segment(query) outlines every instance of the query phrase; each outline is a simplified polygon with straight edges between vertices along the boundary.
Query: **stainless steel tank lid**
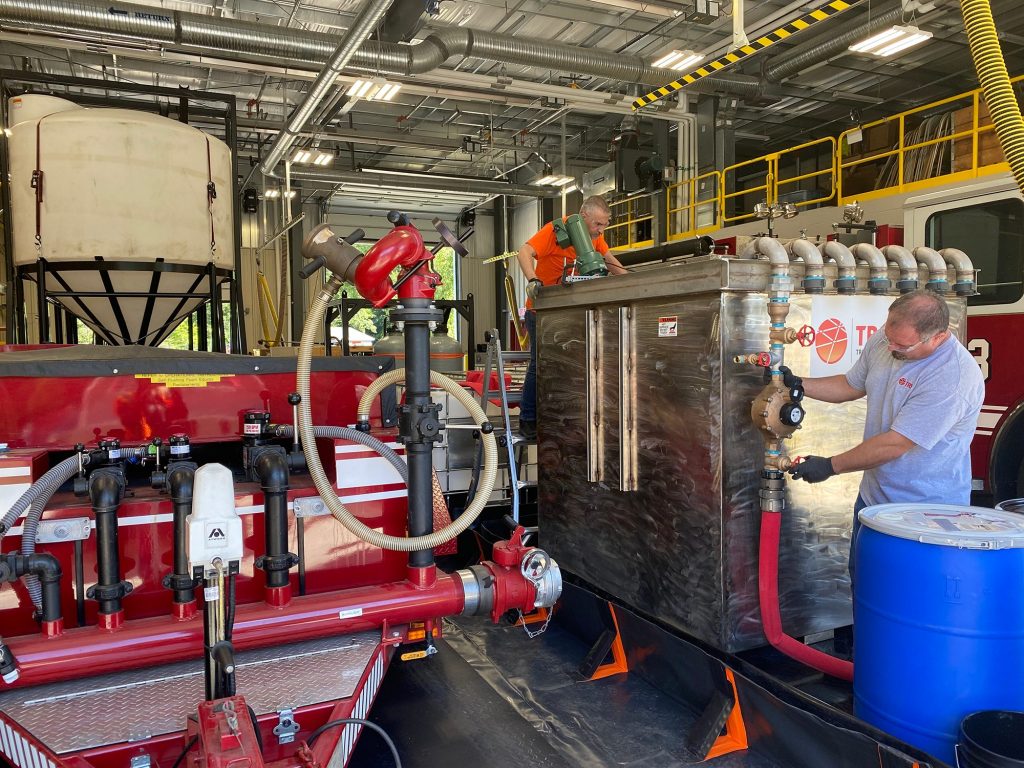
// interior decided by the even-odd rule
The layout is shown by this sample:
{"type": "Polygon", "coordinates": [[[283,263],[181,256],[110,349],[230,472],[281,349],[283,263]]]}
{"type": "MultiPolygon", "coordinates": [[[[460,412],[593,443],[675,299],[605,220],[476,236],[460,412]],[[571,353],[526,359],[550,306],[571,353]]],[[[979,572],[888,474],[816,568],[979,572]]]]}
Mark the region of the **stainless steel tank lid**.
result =
{"type": "Polygon", "coordinates": [[[923,543],[967,549],[1000,550],[1011,548],[1024,548],[1024,515],[989,508],[953,505],[896,503],[872,506],[860,511],[859,518],[861,523],[882,533],[923,543]]]}

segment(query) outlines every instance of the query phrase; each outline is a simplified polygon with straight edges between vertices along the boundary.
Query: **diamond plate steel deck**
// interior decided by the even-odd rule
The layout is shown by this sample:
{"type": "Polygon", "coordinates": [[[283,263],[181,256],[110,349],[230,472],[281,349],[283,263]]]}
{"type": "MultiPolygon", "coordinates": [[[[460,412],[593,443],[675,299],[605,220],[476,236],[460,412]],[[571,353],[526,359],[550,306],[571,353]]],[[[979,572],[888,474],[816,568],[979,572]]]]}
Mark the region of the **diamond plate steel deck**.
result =
{"type": "MultiPolygon", "coordinates": [[[[195,713],[197,703],[204,698],[203,664],[196,660],[0,693],[0,709],[59,755],[127,741],[135,741],[184,729],[187,716],[195,713]]],[[[352,696],[356,686],[380,642],[379,630],[238,653],[236,660],[236,688],[258,715],[352,696]]]]}

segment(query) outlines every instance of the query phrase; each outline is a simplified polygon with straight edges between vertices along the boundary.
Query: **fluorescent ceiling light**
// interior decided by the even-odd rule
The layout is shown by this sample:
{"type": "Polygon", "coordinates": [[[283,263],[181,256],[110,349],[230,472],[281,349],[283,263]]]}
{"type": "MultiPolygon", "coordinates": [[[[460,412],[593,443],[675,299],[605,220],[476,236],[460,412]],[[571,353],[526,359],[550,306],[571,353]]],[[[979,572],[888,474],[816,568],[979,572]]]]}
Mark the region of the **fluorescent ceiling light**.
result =
{"type": "Polygon", "coordinates": [[[933,36],[932,32],[925,31],[913,26],[895,25],[849,47],[849,51],[883,57],[887,57],[924,42],[933,36]]]}
{"type": "Polygon", "coordinates": [[[292,157],[292,162],[302,164],[308,163],[312,157],[312,153],[307,150],[297,150],[292,157]]]}
{"type": "Polygon", "coordinates": [[[692,67],[704,59],[704,56],[691,50],[673,50],[652,63],[653,67],[672,69],[676,71],[681,71],[692,67]]]}
{"type": "Polygon", "coordinates": [[[540,186],[547,185],[558,186],[563,187],[575,181],[574,177],[562,175],[546,175],[533,181],[532,184],[540,186]]]}
{"type": "Polygon", "coordinates": [[[380,79],[368,80],[357,79],[346,93],[353,99],[361,99],[383,101],[391,101],[401,88],[401,83],[395,83],[380,79]]]}
{"type": "Polygon", "coordinates": [[[269,189],[264,191],[264,199],[273,199],[279,197],[281,191],[277,189],[269,189]]]}
{"type": "Polygon", "coordinates": [[[321,152],[313,161],[313,164],[319,166],[324,166],[328,165],[332,162],[334,158],[333,154],[325,152],[321,152]]]}

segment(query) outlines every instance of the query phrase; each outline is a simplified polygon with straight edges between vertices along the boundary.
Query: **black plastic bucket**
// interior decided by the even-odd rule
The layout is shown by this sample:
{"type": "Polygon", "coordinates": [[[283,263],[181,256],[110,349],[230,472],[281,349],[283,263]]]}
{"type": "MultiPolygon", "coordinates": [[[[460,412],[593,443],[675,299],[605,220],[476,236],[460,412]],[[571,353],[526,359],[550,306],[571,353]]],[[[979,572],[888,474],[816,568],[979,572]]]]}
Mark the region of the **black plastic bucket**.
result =
{"type": "Polygon", "coordinates": [[[1024,712],[996,710],[989,710],[970,714],[962,720],[957,748],[957,768],[1024,768],[1024,712]]]}

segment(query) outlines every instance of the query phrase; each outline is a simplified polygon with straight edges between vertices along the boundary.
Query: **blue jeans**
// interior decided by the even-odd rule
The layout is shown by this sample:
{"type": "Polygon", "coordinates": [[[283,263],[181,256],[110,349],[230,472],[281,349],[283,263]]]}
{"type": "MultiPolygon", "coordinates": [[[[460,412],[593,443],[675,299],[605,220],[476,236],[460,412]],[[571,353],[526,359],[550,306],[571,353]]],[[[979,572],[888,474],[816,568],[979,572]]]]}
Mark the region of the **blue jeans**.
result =
{"type": "Polygon", "coordinates": [[[536,411],[536,374],[538,341],[536,337],[536,312],[528,309],[525,314],[525,325],[530,341],[530,360],[523,385],[520,406],[520,421],[526,421],[535,422],[537,418],[536,411]]]}
{"type": "Polygon", "coordinates": [[[851,579],[851,596],[854,590],[855,570],[855,560],[857,539],[861,525],[859,518],[859,512],[868,506],[859,493],[854,508],[854,515],[850,551],[848,567],[851,579]]]}

